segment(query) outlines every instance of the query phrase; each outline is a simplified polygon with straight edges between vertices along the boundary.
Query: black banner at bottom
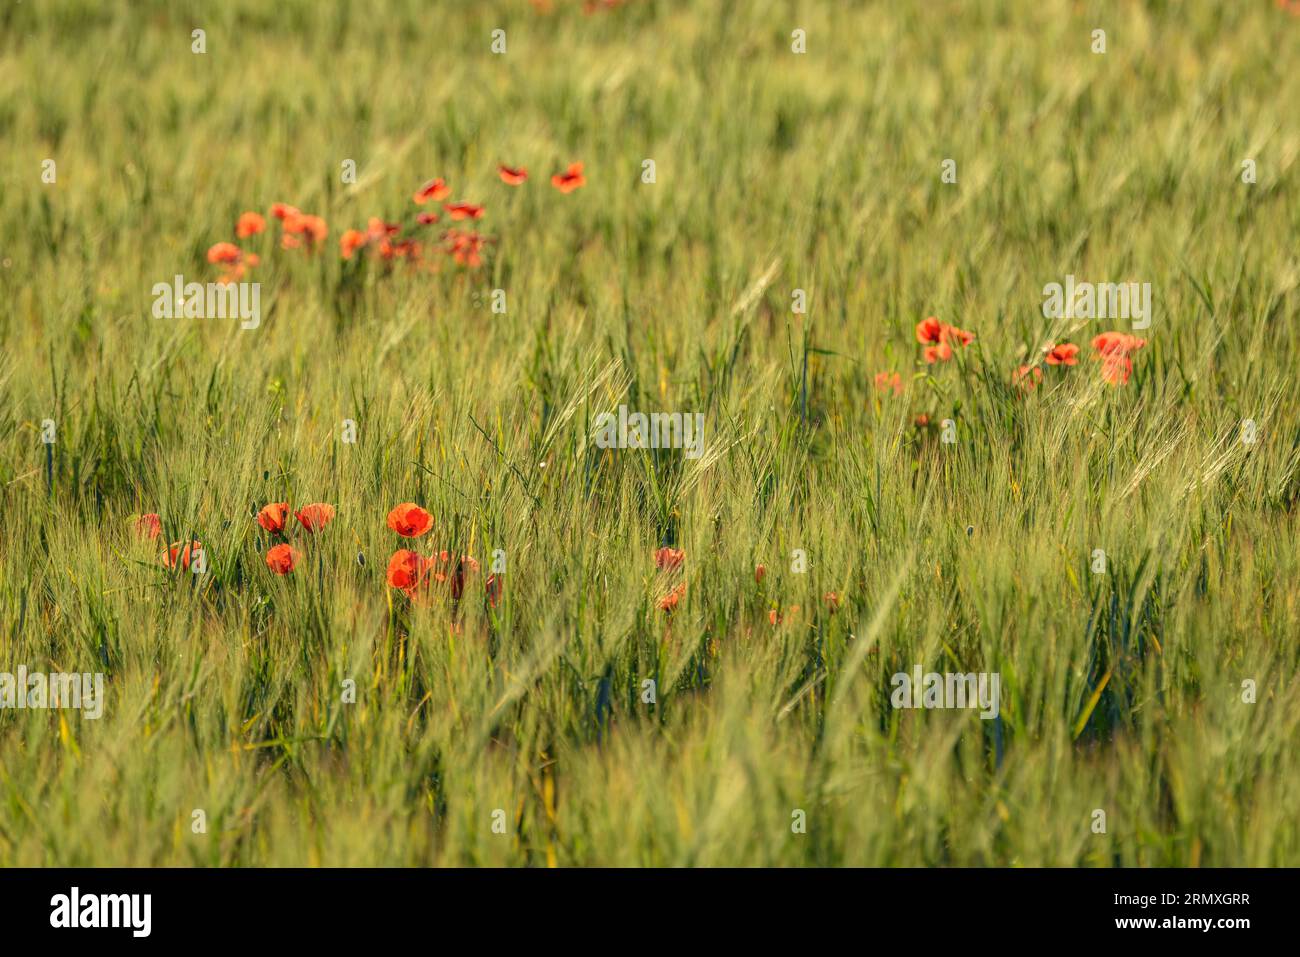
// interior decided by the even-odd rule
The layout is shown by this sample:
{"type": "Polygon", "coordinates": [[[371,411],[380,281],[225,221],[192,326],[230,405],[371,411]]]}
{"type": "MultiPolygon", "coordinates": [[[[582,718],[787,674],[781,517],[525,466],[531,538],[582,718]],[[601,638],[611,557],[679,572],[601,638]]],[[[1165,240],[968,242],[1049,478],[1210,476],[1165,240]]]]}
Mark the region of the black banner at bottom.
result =
{"type": "Polygon", "coordinates": [[[398,927],[431,929],[453,920],[460,930],[490,935],[493,944],[513,938],[532,943],[551,931],[609,932],[611,941],[650,932],[682,917],[696,940],[711,927],[731,945],[751,936],[765,943],[786,932],[807,937],[810,918],[831,925],[846,920],[874,940],[907,940],[944,927],[997,934],[998,941],[1042,942],[1044,930],[1081,942],[1114,935],[1185,943],[1193,934],[1226,947],[1257,931],[1277,933],[1287,928],[1295,872],[1284,870],[1054,870],[1050,869],[748,870],[409,870],[15,869],[0,871],[0,925],[7,945],[39,937],[52,943],[135,942],[231,944],[285,942],[301,946],[372,943],[398,927]]]}

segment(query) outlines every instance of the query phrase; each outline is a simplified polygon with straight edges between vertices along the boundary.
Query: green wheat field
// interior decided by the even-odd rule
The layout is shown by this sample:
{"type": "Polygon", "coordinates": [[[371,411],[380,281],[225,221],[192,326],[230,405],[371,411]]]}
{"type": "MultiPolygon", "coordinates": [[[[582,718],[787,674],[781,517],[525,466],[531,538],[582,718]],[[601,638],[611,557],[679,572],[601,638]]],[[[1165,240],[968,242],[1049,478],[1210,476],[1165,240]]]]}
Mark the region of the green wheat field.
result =
{"type": "Polygon", "coordinates": [[[0,672],[102,674],[95,709],[0,704],[0,866],[1270,866],[1300,864],[1300,202],[1300,17],[1275,0],[910,2],[565,2],[3,0],[0,35],[0,672]],[[1045,285],[1077,281],[1151,284],[1150,321],[1044,316],[1045,285]],[[619,410],[703,415],[699,451],[599,447],[596,419],[619,410]],[[894,674],[996,674],[998,710],[894,707],[894,674]],[[159,309],[156,284],[260,283],[259,323],[159,309]],[[388,515],[408,502],[431,516],[423,535],[399,536],[388,515]],[[316,502],[334,510],[311,530],[293,514],[316,502]],[[284,529],[257,514],[286,503],[284,529]]]}

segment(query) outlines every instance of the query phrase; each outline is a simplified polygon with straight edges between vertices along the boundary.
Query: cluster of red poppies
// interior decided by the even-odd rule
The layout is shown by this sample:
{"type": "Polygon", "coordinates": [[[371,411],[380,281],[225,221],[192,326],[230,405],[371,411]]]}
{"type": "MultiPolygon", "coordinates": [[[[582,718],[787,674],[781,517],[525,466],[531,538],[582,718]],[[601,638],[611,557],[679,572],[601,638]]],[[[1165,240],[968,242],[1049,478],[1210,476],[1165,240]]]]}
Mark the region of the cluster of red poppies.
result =
{"type": "MultiPolygon", "coordinates": [[[[1100,334],[1092,340],[1093,358],[1101,363],[1102,379],[1113,386],[1128,383],[1132,373],[1132,354],[1146,345],[1146,340],[1124,333],[1112,331],[1100,334]]],[[[1071,343],[1062,343],[1051,346],[1044,355],[1045,364],[1055,366],[1075,366],[1078,361],[1079,347],[1071,343]]],[[[1043,379],[1043,371],[1038,365],[1020,365],[1012,376],[1012,383],[1025,391],[1033,391],[1043,379]]]]}
{"type": "MultiPolygon", "coordinates": [[[[1094,359],[1100,362],[1102,379],[1113,385],[1123,385],[1129,381],[1133,370],[1132,355],[1146,345],[1146,340],[1126,333],[1111,331],[1096,336],[1091,343],[1094,359]]],[[[916,340],[924,346],[922,357],[927,364],[946,361],[954,356],[954,347],[962,348],[974,341],[975,334],[941,322],[935,317],[929,317],[916,325],[916,340]]],[[[1078,362],[1079,346],[1068,342],[1051,345],[1044,353],[1043,360],[1049,366],[1075,366],[1078,362]]],[[[1037,364],[1022,364],[1012,373],[1012,384],[1025,392],[1033,391],[1043,381],[1043,369],[1037,364]]],[[[877,373],[872,381],[876,390],[900,395],[904,390],[904,383],[900,373],[891,370],[877,373]]],[[[919,416],[916,424],[920,427],[929,426],[928,416],[919,416]]]]}
{"type": "MultiPolygon", "coordinates": [[[[168,568],[180,567],[189,570],[192,561],[202,550],[202,543],[195,540],[187,544],[180,542],[169,545],[162,553],[161,559],[168,568]]],[[[161,533],[162,525],[160,516],[156,513],[146,513],[137,519],[135,526],[137,536],[147,540],[156,540],[161,533]]]]}
{"type": "Polygon", "coordinates": [[[916,326],[916,340],[924,346],[922,354],[925,362],[931,364],[952,359],[955,345],[963,348],[976,339],[973,333],[940,321],[931,315],[916,326]]]}
{"type": "Polygon", "coordinates": [[[1094,359],[1100,361],[1103,379],[1113,385],[1123,384],[1128,382],[1132,372],[1132,354],[1146,345],[1146,340],[1132,335],[1118,332],[1108,332],[1095,337],[1091,344],[1094,351],[1094,359]]]}
{"type": "Polygon", "coordinates": [[[241,280],[248,269],[256,266],[261,261],[257,254],[245,251],[233,243],[223,241],[215,244],[208,250],[207,256],[208,262],[221,266],[223,270],[217,282],[224,284],[241,280]]]}
{"type": "MultiPolygon", "coordinates": [[[[466,554],[457,555],[443,549],[426,555],[401,547],[390,557],[386,572],[387,584],[417,604],[427,601],[435,586],[446,585],[451,598],[457,602],[464,594],[467,577],[480,572],[480,562],[466,554]]],[[[319,532],[336,516],[334,507],[326,503],[312,503],[294,511],[287,502],[270,503],[259,510],[256,519],[261,528],[275,536],[285,536],[291,524],[288,518],[292,515],[309,535],[319,532]]],[[[652,556],[660,576],[656,589],[664,593],[654,602],[658,609],[670,615],[677,609],[688,588],[683,575],[686,554],[681,548],[659,547],[652,556]]],[[[387,514],[386,526],[403,539],[417,539],[433,530],[433,515],[415,503],[400,503],[387,514]]],[[[302,553],[286,541],[272,546],[265,555],[267,567],[277,575],[290,575],[302,558],[302,553]]],[[[203,548],[197,540],[186,547],[175,543],[163,552],[162,561],[168,567],[189,569],[192,555],[203,548]]],[[[155,512],[141,516],[135,523],[138,536],[152,540],[161,534],[161,519],[155,512]]],[[[484,593],[492,607],[498,606],[504,588],[501,574],[488,574],[484,584],[484,593]]],[[[823,596],[827,609],[834,614],[840,604],[840,597],[833,591],[823,596]]],[[[785,616],[775,607],[768,616],[774,626],[782,623],[785,616]]],[[[754,580],[761,584],[767,574],[764,564],[755,567],[754,580]]],[[[798,613],[798,606],[790,606],[789,613],[798,613]]]]}
{"type": "MultiPolygon", "coordinates": [[[[683,550],[669,547],[661,547],[653,554],[657,570],[664,574],[665,579],[671,580],[673,573],[682,568],[684,562],[685,554],[683,550]]],[[[685,594],[687,586],[685,580],[682,580],[669,589],[667,593],[657,600],[656,607],[670,614],[675,610],[685,594]]]]}
{"type": "MultiPolygon", "coordinates": [[[[379,217],[370,217],[364,230],[349,228],[340,235],[339,246],[341,258],[350,261],[360,252],[369,251],[384,261],[403,260],[414,263],[426,262],[425,254],[430,247],[423,238],[422,228],[440,222],[444,214],[449,222],[474,222],[483,218],[486,206],[463,201],[443,202],[441,215],[430,209],[417,212],[413,224],[389,222],[379,217]]],[[[274,203],[269,214],[281,223],[281,248],[316,250],[329,235],[328,224],[319,216],[305,213],[286,203],[274,203]]],[[[482,251],[493,240],[474,230],[453,227],[444,231],[434,247],[460,266],[476,268],[483,264],[482,251]]],[[[259,255],[224,240],[208,249],[208,262],[224,267],[219,282],[226,283],[242,279],[247,270],[260,262],[259,255]]],[[[442,202],[450,197],[452,191],[443,178],[436,178],[422,185],[411,197],[415,205],[422,207],[431,202],[442,202]]],[[[564,195],[586,185],[582,162],[576,162],[551,177],[552,185],[564,195]]],[[[238,216],[235,236],[242,241],[265,232],[268,221],[259,212],[247,211],[238,216]]],[[[505,185],[517,187],[529,180],[526,168],[500,164],[497,169],[498,176],[505,185]]]]}
{"type": "MultiPolygon", "coordinates": [[[[479,572],[479,563],[470,555],[454,555],[445,550],[437,551],[426,557],[408,549],[398,549],[389,560],[386,577],[388,585],[417,602],[426,600],[434,584],[447,584],[452,598],[459,601],[464,591],[466,576],[479,572]]],[[[267,504],[257,512],[256,521],[262,529],[274,536],[287,537],[291,514],[308,534],[318,534],[336,515],[335,507],[326,503],[311,503],[293,511],[287,501],[267,504]]],[[[387,526],[403,538],[412,539],[422,536],[432,529],[433,519],[428,511],[413,503],[401,503],[387,515],[387,526]]],[[[270,571],[282,576],[292,573],[304,554],[285,540],[269,548],[264,559],[270,571]]],[[[189,544],[175,543],[163,551],[161,558],[165,567],[189,569],[193,558],[202,551],[202,543],[195,541],[189,544]]],[[[158,513],[146,513],[135,521],[136,534],[142,539],[153,540],[161,535],[162,523],[158,513]]],[[[502,576],[492,573],[485,582],[485,593],[494,607],[499,603],[503,588],[502,576]]]]}
{"type": "MultiPolygon", "coordinates": [[[[447,584],[453,600],[459,600],[464,592],[466,576],[481,570],[478,561],[469,555],[453,555],[446,550],[436,551],[426,557],[410,549],[399,549],[391,556],[387,569],[387,581],[389,586],[400,591],[416,603],[427,598],[433,586],[447,584]]],[[[432,515],[418,504],[401,503],[389,512],[386,525],[404,539],[413,539],[422,536],[431,530],[433,523],[432,515]]],[[[500,576],[492,573],[485,582],[485,592],[491,605],[496,606],[501,597],[502,583],[500,576]]]]}
{"type": "MultiPolygon", "coordinates": [[[[306,531],[313,534],[321,530],[335,515],[334,507],[326,503],[311,503],[292,513],[306,531]]],[[[183,542],[170,544],[162,553],[161,560],[166,567],[188,569],[203,549],[202,542],[195,540],[187,544],[183,542]]],[[[286,542],[274,546],[267,551],[266,560],[268,567],[278,575],[289,574],[301,558],[303,554],[286,542]]],[[[289,503],[271,503],[257,513],[258,524],[269,533],[284,535],[290,511],[289,503]]],[[[156,513],[145,513],[136,520],[135,529],[138,537],[152,541],[160,536],[162,528],[161,517],[156,513]]]]}
{"type": "MultiPolygon", "coordinates": [[[[289,514],[294,516],[306,532],[314,534],[322,530],[326,524],[335,517],[335,508],[328,503],[312,503],[292,512],[287,502],[266,504],[257,514],[257,522],[265,530],[274,535],[285,535],[289,514]]],[[[302,558],[302,553],[285,542],[272,546],[268,551],[265,559],[269,568],[278,575],[288,575],[302,558]]]]}

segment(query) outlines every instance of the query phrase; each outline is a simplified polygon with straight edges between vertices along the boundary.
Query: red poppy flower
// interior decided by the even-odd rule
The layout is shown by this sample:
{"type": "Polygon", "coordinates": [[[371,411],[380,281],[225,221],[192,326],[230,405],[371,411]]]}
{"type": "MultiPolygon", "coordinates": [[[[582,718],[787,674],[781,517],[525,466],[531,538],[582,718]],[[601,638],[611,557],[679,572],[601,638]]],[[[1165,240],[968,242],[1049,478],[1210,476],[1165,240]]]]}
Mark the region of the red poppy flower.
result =
{"type": "Polygon", "coordinates": [[[228,242],[218,242],[209,248],[207,255],[208,262],[215,264],[229,264],[238,263],[243,256],[243,252],[235,244],[228,242]]]}
{"type": "Polygon", "coordinates": [[[1042,370],[1037,366],[1020,365],[1012,377],[1012,383],[1027,392],[1034,390],[1041,381],[1043,376],[1042,370]]]}
{"type": "Polygon", "coordinates": [[[149,540],[157,538],[161,531],[161,523],[160,516],[155,513],[147,513],[139,517],[135,524],[135,530],[137,537],[149,540]]]}
{"type": "Polygon", "coordinates": [[[880,372],[875,375],[874,380],[874,386],[878,391],[887,392],[892,390],[894,395],[899,395],[903,392],[904,388],[903,382],[900,374],[896,372],[880,372]]]}
{"type": "MultiPolygon", "coordinates": [[[[780,612],[779,608],[772,608],[769,613],[769,620],[772,625],[779,625],[785,620],[785,616],[780,612]]],[[[790,613],[795,613],[799,611],[799,606],[791,606],[786,610],[790,613]]]]}
{"type": "Polygon", "coordinates": [[[244,238],[264,232],[266,223],[264,217],[257,212],[247,211],[241,214],[237,222],[236,233],[237,237],[244,238]]]}
{"type": "Polygon", "coordinates": [[[655,603],[658,609],[670,614],[675,611],[686,591],[687,586],[686,582],[682,582],[655,603]]]}
{"type": "Polygon", "coordinates": [[[840,600],[836,592],[830,590],[822,597],[829,611],[833,613],[838,610],[840,604],[840,600]]]}
{"type": "Polygon", "coordinates": [[[1131,353],[1145,346],[1146,340],[1135,336],[1111,330],[1094,337],[1091,344],[1096,353],[1095,358],[1102,360],[1102,376],[1105,381],[1113,385],[1122,385],[1129,381],[1132,371],[1131,353]]]}
{"type": "Polygon", "coordinates": [[[162,556],[163,563],[169,568],[175,568],[179,564],[182,569],[189,570],[193,553],[202,551],[202,544],[198,541],[193,541],[188,545],[174,544],[169,546],[162,556]]]}
{"type": "Polygon", "coordinates": [[[288,249],[299,248],[305,240],[311,246],[324,240],[328,234],[328,227],[324,220],[318,216],[295,212],[284,217],[281,247],[288,249]]]}
{"type": "Polygon", "coordinates": [[[684,560],[684,550],[676,549],[665,547],[661,547],[655,553],[655,559],[656,567],[660,570],[672,570],[681,566],[684,560]]]}
{"type": "Polygon", "coordinates": [[[1145,346],[1146,340],[1135,336],[1115,331],[1111,331],[1100,334],[1093,339],[1091,344],[1093,349],[1101,356],[1118,355],[1128,355],[1145,346]]]}
{"type": "Polygon", "coordinates": [[[283,543],[274,546],[268,550],[265,558],[267,566],[276,574],[281,576],[289,574],[294,568],[296,564],[302,557],[302,553],[288,545],[283,543]]]}
{"type": "Polygon", "coordinates": [[[351,259],[355,251],[365,247],[369,241],[367,234],[355,229],[348,229],[340,236],[340,253],[343,260],[351,259]]]}
{"type": "Polygon", "coordinates": [[[387,517],[387,526],[402,537],[412,538],[422,536],[432,528],[432,516],[423,508],[413,503],[402,503],[391,510],[387,517]]]}
{"type": "Polygon", "coordinates": [[[428,584],[428,573],[433,561],[424,558],[415,552],[408,550],[398,550],[391,557],[387,569],[386,579],[389,586],[400,590],[413,597],[421,587],[428,584]]]}
{"type": "Polygon", "coordinates": [[[567,194],[586,184],[586,180],[583,174],[583,162],[574,162],[564,172],[554,174],[551,178],[552,184],[563,193],[567,194]]]}
{"type": "Polygon", "coordinates": [[[762,564],[758,564],[755,568],[754,576],[756,581],[761,583],[764,579],[766,574],[766,567],[762,564]]]}
{"type": "Polygon", "coordinates": [[[418,206],[430,201],[440,201],[450,195],[450,189],[442,178],[437,178],[428,182],[413,194],[413,200],[418,206]]]}
{"type": "Polygon", "coordinates": [[[479,233],[450,230],[444,235],[444,239],[448,244],[447,251],[458,265],[468,266],[472,268],[480,266],[482,262],[480,252],[487,241],[479,233]]]}
{"type": "MultiPolygon", "coordinates": [[[[476,560],[469,556],[452,557],[448,551],[444,550],[426,558],[411,550],[398,550],[390,560],[387,572],[388,584],[415,598],[433,582],[440,583],[450,582],[449,590],[453,599],[459,600],[463,593],[466,574],[477,572],[480,566],[476,560]]],[[[499,595],[499,583],[495,584],[499,595]]]]}
{"type": "Polygon", "coordinates": [[[443,208],[451,220],[456,221],[471,219],[480,219],[484,214],[485,207],[464,202],[445,204],[443,208]]]}
{"type": "Polygon", "coordinates": [[[945,325],[941,334],[942,341],[947,342],[958,341],[962,346],[966,346],[975,340],[975,333],[949,325],[945,325]]]}
{"type": "Polygon", "coordinates": [[[933,317],[928,317],[916,326],[915,334],[919,343],[928,344],[923,351],[923,360],[930,364],[950,359],[953,354],[953,344],[968,346],[975,338],[976,334],[942,322],[933,317]]]}
{"type": "Polygon", "coordinates": [[[218,280],[222,284],[240,280],[245,273],[247,268],[255,266],[260,262],[259,257],[255,254],[245,252],[234,244],[227,242],[219,242],[210,247],[207,253],[207,259],[211,263],[224,265],[225,270],[218,280]]]}
{"type": "Polygon", "coordinates": [[[1103,380],[1112,385],[1123,385],[1129,381],[1132,371],[1132,360],[1128,355],[1120,353],[1102,354],[1102,374],[1103,380]]]}
{"type": "Polygon", "coordinates": [[[521,184],[526,180],[528,175],[526,169],[522,167],[515,168],[503,164],[498,166],[498,173],[502,181],[509,185],[516,186],[521,184]]]}
{"type": "Polygon", "coordinates": [[[941,336],[944,325],[935,317],[931,316],[918,323],[915,330],[916,338],[919,343],[937,343],[941,341],[941,336]]]}
{"type": "Polygon", "coordinates": [[[276,202],[272,205],[270,211],[273,217],[280,220],[285,220],[291,216],[299,215],[300,211],[295,207],[288,204],[276,202]]]}
{"type": "Polygon", "coordinates": [[[1046,353],[1045,360],[1048,365],[1061,365],[1072,366],[1077,364],[1078,346],[1070,343],[1061,343],[1054,346],[1046,353]]]}
{"type": "Polygon", "coordinates": [[[398,234],[401,229],[400,223],[390,223],[385,221],[378,217],[370,217],[368,220],[366,234],[370,238],[375,239],[379,239],[398,234]]]}
{"type": "Polygon", "coordinates": [[[335,515],[335,510],[332,505],[325,503],[312,503],[295,512],[295,516],[302,525],[308,532],[313,533],[320,531],[335,515]]]}
{"type": "Polygon", "coordinates": [[[385,238],[380,242],[379,251],[381,256],[384,260],[403,259],[415,260],[419,258],[420,244],[412,240],[404,240],[394,243],[385,238]]]}
{"type": "Polygon", "coordinates": [[[928,364],[933,364],[940,361],[946,361],[952,357],[953,351],[951,347],[948,343],[944,342],[937,345],[927,346],[923,349],[923,355],[924,361],[928,364]]]}
{"type": "Polygon", "coordinates": [[[288,503],[273,503],[265,506],[257,513],[257,522],[265,530],[272,533],[280,533],[284,531],[285,526],[290,509],[288,503]]]}
{"type": "Polygon", "coordinates": [[[438,222],[440,217],[437,213],[431,212],[423,212],[417,215],[417,222],[422,225],[427,225],[438,222]]]}

